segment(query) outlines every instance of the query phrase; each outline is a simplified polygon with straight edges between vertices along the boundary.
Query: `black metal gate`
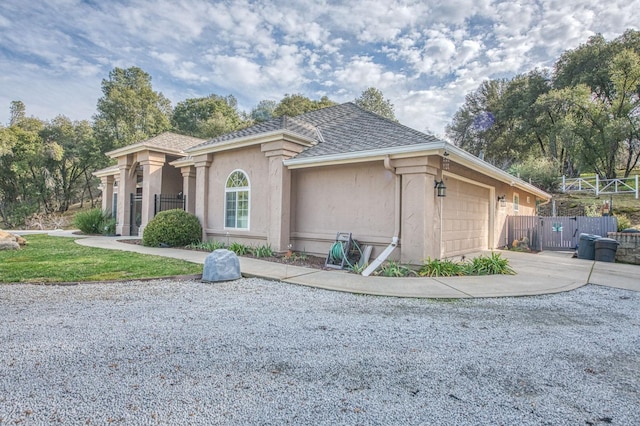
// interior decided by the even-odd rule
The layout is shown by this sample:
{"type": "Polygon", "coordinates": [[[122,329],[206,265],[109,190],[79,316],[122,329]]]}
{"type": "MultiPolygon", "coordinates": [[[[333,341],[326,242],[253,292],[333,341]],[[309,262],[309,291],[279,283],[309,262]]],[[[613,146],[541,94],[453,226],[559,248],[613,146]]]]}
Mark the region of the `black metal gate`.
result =
{"type": "Polygon", "coordinates": [[[525,236],[529,242],[529,247],[533,250],[572,250],[576,248],[579,242],[580,233],[593,234],[606,237],[608,232],[617,232],[617,218],[613,216],[594,217],[576,216],[571,217],[563,216],[552,217],[532,216],[508,216],[506,226],[506,243],[510,248],[515,240],[522,240],[525,236]]]}
{"type": "Polygon", "coordinates": [[[131,192],[130,197],[130,235],[135,236],[139,235],[139,228],[141,224],[142,200],[142,195],[137,195],[131,192]]]}
{"type": "Polygon", "coordinates": [[[186,205],[186,197],[181,194],[176,195],[154,194],[154,216],[158,213],[162,211],[173,209],[180,209],[184,210],[186,205]]]}

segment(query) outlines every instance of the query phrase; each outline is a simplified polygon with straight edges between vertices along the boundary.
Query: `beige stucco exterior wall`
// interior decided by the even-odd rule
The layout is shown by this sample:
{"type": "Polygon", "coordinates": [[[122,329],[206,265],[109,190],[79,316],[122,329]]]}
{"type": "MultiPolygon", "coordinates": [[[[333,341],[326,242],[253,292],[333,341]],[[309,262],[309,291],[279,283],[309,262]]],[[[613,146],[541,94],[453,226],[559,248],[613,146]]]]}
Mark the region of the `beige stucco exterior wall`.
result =
{"type": "Polygon", "coordinates": [[[208,184],[208,189],[206,198],[208,207],[205,231],[208,239],[219,240],[227,243],[227,237],[232,241],[238,241],[244,244],[265,244],[267,240],[267,235],[269,220],[269,208],[268,203],[269,189],[269,160],[261,151],[260,146],[254,146],[243,149],[215,153],[209,169],[208,184]],[[225,185],[229,175],[235,170],[242,170],[248,177],[250,186],[249,215],[249,230],[225,229],[225,185]]]}
{"type": "Polygon", "coordinates": [[[162,170],[162,189],[160,193],[168,195],[176,195],[183,190],[183,178],[180,170],[168,164],[165,164],[162,170]]]}
{"type": "Polygon", "coordinates": [[[382,161],[363,163],[292,170],[292,189],[291,237],[294,250],[323,255],[327,254],[338,232],[350,232],[356,240],[366,245],[374,245],[374,256],[391,241],[394,232],[395,210],[395,177],[393,173],[385,169],[382,161]]]}

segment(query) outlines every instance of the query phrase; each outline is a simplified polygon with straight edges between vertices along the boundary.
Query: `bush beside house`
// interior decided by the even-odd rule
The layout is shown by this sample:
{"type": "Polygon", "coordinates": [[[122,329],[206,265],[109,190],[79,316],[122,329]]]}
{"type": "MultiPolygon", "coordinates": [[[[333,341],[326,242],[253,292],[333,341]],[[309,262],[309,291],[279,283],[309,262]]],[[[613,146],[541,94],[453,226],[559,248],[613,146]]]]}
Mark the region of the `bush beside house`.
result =
{"type": "Polygon", "coordinates": [[[156,247],[161,246],[182,247],[199,242],[202,237],[202,228],[197,217],[180,209],[173,209],[160,212],[154,217],[144,229],[142,243],[145,246],[156,247]]]}

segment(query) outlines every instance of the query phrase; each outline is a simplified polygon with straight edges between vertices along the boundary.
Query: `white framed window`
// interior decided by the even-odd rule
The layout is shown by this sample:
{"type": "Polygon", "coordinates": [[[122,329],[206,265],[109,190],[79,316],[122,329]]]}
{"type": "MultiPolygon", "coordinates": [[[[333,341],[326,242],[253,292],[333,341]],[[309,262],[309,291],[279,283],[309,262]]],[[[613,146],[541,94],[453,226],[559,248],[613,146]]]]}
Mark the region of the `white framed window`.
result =
{"type": "Polygon", "coordinates": [[[229,176],[226,182],[225,189],[225,228],[245,229],[249,229],[249,204],[250,186],[248,177],[244,171],[240,170],[234,170],[229,176]]]}
{"type": "Polygon", "coordinates": [[[514,214],[518,214],[519,210],[519,194],[514,194],[513,197],[513,206],[514,214]]]}

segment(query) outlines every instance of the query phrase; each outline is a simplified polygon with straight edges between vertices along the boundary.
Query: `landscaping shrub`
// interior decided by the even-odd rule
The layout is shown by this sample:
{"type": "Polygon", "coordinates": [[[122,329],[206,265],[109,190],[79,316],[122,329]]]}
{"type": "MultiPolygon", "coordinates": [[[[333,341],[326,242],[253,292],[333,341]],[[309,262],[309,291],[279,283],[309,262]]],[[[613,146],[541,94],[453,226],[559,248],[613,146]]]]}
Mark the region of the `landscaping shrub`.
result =
{"type": "Polygon", "coordinates": [[[205,251],[210,251],[212,252],[218,249],[225,249],[225,244],[221,241],[204,241],[202,242],[190,243],[187,247],[191,249],[205,251]]]}
{"type": "Polygon", "coordinates": [[[228,250],[229,250],[240,256],[245,255],[251,253],[251,249],[250,247],[237,242],[234,242],[229,245],[228,250]]]}
{"type": "Polygon", "coordinates": [[[620,232],[625,229],[631,228],[632,224],[629,218],[625,215],[621,214],[617,214],[616,216],[617,220],[617,231],[620,232]]]}
{"type": "Polygon", "coordinates": [[[417,273],[410,268],[395,261],[386,261],[380,268],[376,275],[388,277],[402,277],[415,276],[417,273]]]}
{"type": "Polygon", "coordinates": [[[103,211],[98,208],[87,211],[79,212],[75,215],[74,224],[80,231],[86,234],[115,234],[115,219],[112,218],[110,213],[103,211]]]}
{"type": "Polygon", "coordinates": [[[508,259],[502,257],[500,253],[492,252],[490,256],[480,256],[472,259],[471,262],[466,265],[467,275],[488,275],[501,274],[512,275],[516,273],[509,265],[508,259]]]}
{"type": "Polygon", "coordinates": [[[145,246],[157,247],[163,245],[174,247],[183,247],[200,241],[202,236],[202,228],[197,217],[180,209],[173,209],[160,212],[150,221],[144,229],[142,243],[145,246]]]}
{"type": "Polygon", "coordinates": [[[442,260],[440,259],[431,259],[429,258],[418,271],[419,276],[436,277],[446,277],[462,275],[464,274],[464,265],[447,259],[442,260]]]}
{"type": "Polygon", "coordinates": [[[253,253],[255,257],[259,258],[270,257],[274,256],[274,252],[271,247],[270,245],[263,245],[257,247],[253,249],[253,253]]]}

